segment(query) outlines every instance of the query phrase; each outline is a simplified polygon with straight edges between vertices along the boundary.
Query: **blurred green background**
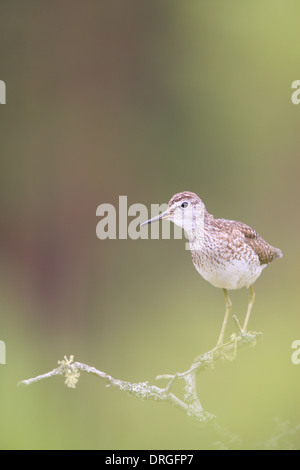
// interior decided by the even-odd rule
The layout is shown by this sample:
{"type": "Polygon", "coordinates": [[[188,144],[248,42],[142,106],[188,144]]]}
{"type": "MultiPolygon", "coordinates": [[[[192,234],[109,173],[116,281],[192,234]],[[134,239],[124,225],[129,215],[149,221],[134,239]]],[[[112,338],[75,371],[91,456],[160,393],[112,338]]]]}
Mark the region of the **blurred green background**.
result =
{"type": "MultiPolygon", "coordinates": [[[[117,204],[119,195],[128,195],[128,205],[138,202],[146,205],[167,202],[173,194],[186,189],[197,193],[214,216],[241,220],[254,227],[264,238],[284,251],[284,258],[268,267],[256,284],[256,301],[249,328],[265,333],[256,348],[241,352],[235,362],[220,364],[198,377],[199,395],[206,410],[217,415],[219,423],[241,436],[244,448],[264,445],[276,429],[276,421],[294,426],[300,422],[300,366],[291,364],[292,342],[300,337],[299,306],[299,239],[300,107],[291,104],[291,83],[300,78],[299,43],[299,1],[178,0],[126,1],[64,0],[47,2],[11,0],[0,2],[0,79],[7,83],[7,105],[0,108],[1,186],[0,274],[1,296],[0,337],[7,345],[7,365],[0,366],[0,449],[92,449],[210,449],[218,437],[169,405],[136,400],[90,376],[83,375],[76,390],[68,390],[60,377],[25,388],[16,388],[17,381],[51,370],[65,354],[74,354],[76,360],[93,365],[123,380],[155,382],[155,375],[185,370],[196,355],[211,348],[217,340],[224,314],[223,292],[206,283],[195,270],[182,240],[99,240],[96,236],[96,207],[103,202],[117,204]]],[[[243,319],[249,294],[244,290],[232,292],[233,312],[243,319]]],[[[280,446],[300,448],[300,433],[280,446]]],[[[231,321],[229,334],[236,329],[231,321]]]]}

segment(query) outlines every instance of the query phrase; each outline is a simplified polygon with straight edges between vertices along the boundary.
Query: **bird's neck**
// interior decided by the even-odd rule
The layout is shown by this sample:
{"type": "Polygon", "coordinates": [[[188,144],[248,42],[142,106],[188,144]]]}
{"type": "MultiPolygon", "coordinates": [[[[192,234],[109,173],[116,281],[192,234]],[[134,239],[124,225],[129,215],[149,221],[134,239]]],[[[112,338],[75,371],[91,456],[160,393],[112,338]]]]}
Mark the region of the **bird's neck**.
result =
{"type": "Polygon", "coordinates": [[[190,244],[190,248],[193,250],[200,250],[204,242],[205,232],[205,227],[207,223],[207,219],[209,215],[204,207],[203,211],[197,213],[196,217],[193,217],[191,225],[185,229],[186,234],[190,244]]]}

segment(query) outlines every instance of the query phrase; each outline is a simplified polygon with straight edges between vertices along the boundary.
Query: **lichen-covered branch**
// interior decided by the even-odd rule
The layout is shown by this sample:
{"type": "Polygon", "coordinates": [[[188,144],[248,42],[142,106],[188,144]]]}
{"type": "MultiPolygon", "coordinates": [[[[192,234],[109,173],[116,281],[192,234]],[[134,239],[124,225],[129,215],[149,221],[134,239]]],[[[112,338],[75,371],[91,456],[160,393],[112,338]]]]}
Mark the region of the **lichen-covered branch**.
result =
{"type": "MultiPolygon", "coordinates": [[[[199,372],[214,366],[215,362],[219,360],[234,360],[239,350],[248,346],[255,346],[257,339],[261,334],[252,332],[247,334],[243,332],[237,319],[233,317],[238,330],[238,334],[233,334],[228,342],[219,348],[215,348],[197,357],[186,371],[173,374],[166,374],[155,377],[159,380],[166,380],[167,384],[163,389],[145,382],[134,383],[114,378],[110,375],[95,368],[79,362],[74,362],[73,356],[58,362],[58,367],[51,371],[33,378],[21,381],[19,385],[27,386],[45,379],[62,375],[68,388],[76,388],[81,373],[85,372],[93,375],[105,381],[108,386],[115,387],[137,398],[165,402],[169,403],[182,410],[186,415],[195,419],[202,425],[209,426],[218,438],[214,444],[214,448],[221,449],[242,448],[242,443],[239,437],[217,422],[215,416],[205,411],[200,401],[196,383],[196,377],[199,372]],[[175,382],[182,380],[184,392],[182,399],[170,391],[175,382]]],[[[288,422],[282,422],[278,421],[276,429],[270,439],[265,443],[256,443],[254,448],[275,449],[279,448],[296,449],[293,439],[300,431],[300,425],[293,426],[288,422]]]]}
{"type": "Polygon", "coordinates": [[[166,380],[168,384],[163,388],[144,382],[134,383],[114,378],[108,374],[88,365],[78,362],[74,362],[73,355],[68,359],[66,356],[63,361],[58,361],[58,367],[51,371],[33,378],[22,381],[18,384],[27,386],[45,379],[48,379],[55,376],[64,376],[66,385],[70,388],[75,388],[82,372],[91,374],[105,381],[110,386],[115,387],[137,398],[165,402],[172,404],[183,411],[189,416],[195,418],[198,422],[207,423],[214,428],[215,431],[230,443],[238,443],[238,438],[217,423],[215,417],[211,414],[205,411],[201,403],[197,389],[196,377],[199,372],[212,367],[217,360],[234,360],[238,350],[247,346],[252,346],[256,344],[257,339],[262,333],[244,333],[236,317],[233,317],[238,330],[238,334],[233,334],[228,342],[197,357],[186,371],[173,374],[166,374],[157,376],[157,380],[166,380]],[[184,385],[184,390],[183,399],[171,392],[172,386],[176,380],[182,380],[184,385]]]}

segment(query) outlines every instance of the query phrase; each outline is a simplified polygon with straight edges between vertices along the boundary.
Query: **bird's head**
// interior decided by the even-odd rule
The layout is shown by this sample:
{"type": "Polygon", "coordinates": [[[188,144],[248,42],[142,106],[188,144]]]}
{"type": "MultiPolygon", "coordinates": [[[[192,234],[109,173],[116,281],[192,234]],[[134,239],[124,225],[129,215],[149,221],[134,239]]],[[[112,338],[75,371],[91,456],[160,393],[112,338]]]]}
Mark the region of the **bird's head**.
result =
{"type": "Polygon", "coordinates": [[[143,223],[142,226],[156,221],[168,219],[186,231],[190,238],[192,237],[195,230],[199,230],[200,224],[203,225],[205,210],[204,204],[201,200],[195,193],[184,191],[173,196],[170,200],[166,211],[151,219],[143,223]]]}

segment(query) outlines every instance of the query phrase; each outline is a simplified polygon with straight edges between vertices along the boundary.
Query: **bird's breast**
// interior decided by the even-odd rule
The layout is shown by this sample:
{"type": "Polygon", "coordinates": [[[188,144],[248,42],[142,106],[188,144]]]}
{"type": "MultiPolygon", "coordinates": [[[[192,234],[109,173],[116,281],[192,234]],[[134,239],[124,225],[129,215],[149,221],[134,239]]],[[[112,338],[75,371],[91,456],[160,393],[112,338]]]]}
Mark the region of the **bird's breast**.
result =
{"type": "Polygon", "coordinates": [[[216,287],[230,289],[238,289],[244,287],[248,287],[254,283],[261,273],[263,268],[260,264],[258,258],[246,259],[242,257],[238,257],[226,258],[218,256],[214,253],[206,253],[202,251],[194,251],[192,254],[193,264],[202,277],[216,287]]]}

